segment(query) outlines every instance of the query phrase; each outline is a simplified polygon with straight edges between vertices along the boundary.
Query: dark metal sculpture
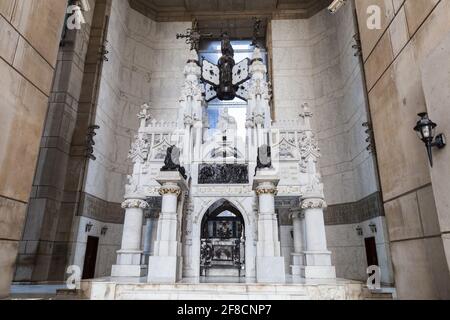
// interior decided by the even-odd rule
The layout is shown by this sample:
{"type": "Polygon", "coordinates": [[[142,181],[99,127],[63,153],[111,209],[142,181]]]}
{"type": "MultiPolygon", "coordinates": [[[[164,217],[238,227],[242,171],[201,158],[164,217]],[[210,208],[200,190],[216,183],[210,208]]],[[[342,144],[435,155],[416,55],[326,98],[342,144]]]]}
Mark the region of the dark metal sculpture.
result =
{"type": "Polygon", "coordinates": [[[212,267],[213,252],[213,248],[209,241],[207,240],[203,240],[201,241],[200,254],[200,262],[201,272],[200,270],[201,275],[205,275],[206,277],[207,270],[212,267]]]}
{"type": "Polygon", "coordinates": [[[253,37],[251,46],[258,47],[258,45],[257,41],[260,35],[261,26],[262,24],[262,20],[255,17],[253,17],[254,24],[253,31],[253,37]]]}
{"type": "Polygon", "coordinates": [[[217,90],[217,97],[221,100],[227,101],[235,99],[236,95],[236,89],[233,85],[233,69],[235,65],[234,54],[234,50],[231,43],[228,33],[224,32],[222,35],[222,41],[221,45],[222,57],[218,60],[218,65],[220,72],[220,82],[219,86],[217,90]]]}
{"type": "Polygon", "coordinates": [[[244,164],[201,164],[199,167],[199,171],[198,184],[247,184],[249,180],[248,166],[244,164]]]}
{"type": "Polygon", "coordinates": [[[208,33],[202,34],[199,29],[198,24],[198,20],[194,18],[192,28],[188,29],[187,28],[186,34],[178,34],[176,35],[177,39],[186,39],[186,43],[190,45],[191,45],[191,50],[196,50],[198,52],[201,39],[210,37],[214,36],[210,33],[208,33]]]}
{"type": "Polygon", "coordinates": [[[203,59],[202,64],[202,81],[206,84],[205,89],[207,93],[205,98],[208,102],[216,98],[225,101],[229,101],[233,100],[237,97],[246,100],[244,83],[248,81],[251,77],[249,70],[250,64],[250,59],[247,58],[236,64],[234,57],[234,50],[231,44],[230,38],[227,32],[221,34],[221,47],[222,55],[217,64],[215,65],[207,60],[203,59]]]}
{"type": "Polygon", "coordinates": [[[167,153],[164,161],[164,165],[161,169],[161,171],[178,171],[182,175],[184,179],[187,179],[186,171],[185,168],[180,165],[180,156],[181,152],[180,149],[173,145],[174,146],[170,146],[167,150],[167,153]]]}
{"type": "Polygon", "coordinates": [[[93,125],[88,127],[88,131],[86,137],[86,157],[94,161],[97,159],[94,155],[94,148],[95,144],[94,137],[97,135],[96,130],[99,130],[100,128],[101,127],[97,125],[93,125]]]}
{"type": "Polygon", "coordinates": [[[258,148],[257,164],[255,172],[255,177],[257,172],[260,169],[268,168],[272,168],[271,148],[270,146],[266,145],[262,145],[262,146],[258,148]]]}

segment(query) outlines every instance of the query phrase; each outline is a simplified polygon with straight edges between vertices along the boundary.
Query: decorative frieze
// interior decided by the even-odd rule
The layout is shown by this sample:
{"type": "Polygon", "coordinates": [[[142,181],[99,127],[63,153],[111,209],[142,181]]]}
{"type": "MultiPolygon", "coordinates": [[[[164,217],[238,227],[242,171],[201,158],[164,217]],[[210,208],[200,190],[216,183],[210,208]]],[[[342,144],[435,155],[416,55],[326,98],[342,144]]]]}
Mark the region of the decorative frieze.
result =
{"type": "Polygon", "coordinates": [[[331,205],[325,210],[325,214],[324,216],[326,225],[337,225],[356,224],[385,215],[380,193],[377,192],[357,202],[331,205]]]}
{"type": "Polygon", "coordinates": [[[199,184],[247,184],[249,181],[249,174],[248,165],[244,164],[200,164],[199,167],[199,175],[198,180],[199,184]]]}
{"type": "Polygon", "coordinates": [[[121,207],[121,203],[115,203],[106,201],[98,198],[86,193],[82,194],[80,209],[81,208],[78,214],[84,217],[88,218],[105,223],[118,224],[123,224],[124,220],[124,211],[121,207]]]}

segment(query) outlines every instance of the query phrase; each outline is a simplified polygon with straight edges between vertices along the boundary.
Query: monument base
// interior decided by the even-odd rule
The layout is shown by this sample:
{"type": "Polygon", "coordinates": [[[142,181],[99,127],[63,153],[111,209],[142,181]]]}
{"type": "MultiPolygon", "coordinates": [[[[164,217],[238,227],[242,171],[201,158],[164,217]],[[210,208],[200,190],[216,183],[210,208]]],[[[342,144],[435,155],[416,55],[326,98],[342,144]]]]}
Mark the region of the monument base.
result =
{"type": "Polygon", "coordinates": [[[148,283],[157,284],[173,284],[177,282],[180,278],[179,271],[179,264],[181,266],[180,257],[172,256],[153,256],[149,258],[149,262],[148,283]]]}
{"type": "Polygon", "coordinates": [[[259,283],[284,283],[286,279],[285,270],[285,262],[283,257],[256,257],[256,281],[259,283]]]}

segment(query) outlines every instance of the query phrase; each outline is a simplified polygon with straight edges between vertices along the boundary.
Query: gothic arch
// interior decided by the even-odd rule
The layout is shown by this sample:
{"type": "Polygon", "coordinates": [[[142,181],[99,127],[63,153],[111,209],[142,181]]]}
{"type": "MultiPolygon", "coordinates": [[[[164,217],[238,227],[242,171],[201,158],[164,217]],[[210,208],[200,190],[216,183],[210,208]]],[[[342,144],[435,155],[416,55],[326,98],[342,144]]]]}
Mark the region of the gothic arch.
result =
{"type": "Polygon", "coordinates": [[[245,227],[245,235],[246,241],[245,245],[246,267],[246,277],[249,278],[255,277],[256,273],[255,267],[256,251],[254,235],[255,221],[251,216],[253,214],[253,210],[251,204],[243,204],[239,201],[239,197],[209,197],[207,198],[199,199],[198,197],[195,203],[192,224],[192,246],[191,257],[192,257],[190,270],[194,273],[191,275],[196,278],[200,278],[200,249],[201,227],[202,221],[209,209],[215,205],[225,201],[230,203],[235,209],[239,211],[244,221],[245,227]]]}

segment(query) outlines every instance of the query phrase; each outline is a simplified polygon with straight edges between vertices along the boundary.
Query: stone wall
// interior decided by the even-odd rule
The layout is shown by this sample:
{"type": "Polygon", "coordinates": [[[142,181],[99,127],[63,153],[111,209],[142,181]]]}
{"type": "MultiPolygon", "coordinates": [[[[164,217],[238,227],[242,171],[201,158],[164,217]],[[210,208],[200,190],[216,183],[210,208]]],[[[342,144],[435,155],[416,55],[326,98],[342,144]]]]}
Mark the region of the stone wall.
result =
{"type": "Polygon", "coordinates": [[[69,31],[59,52],[46,126],[42,139],[40,156],[29,207],[24,235],[20,247],[20,252],[15,275],[16,282],[62,281],[67,265],[76,264],[82,268],[88,235],[99,237],[96,276],[108,276],[116,258],[116,252],[120,247],[123,219],[123,211],[120,206],[123,198],[127,175],[132,171],[127,155],[138,126],[137,114],[141,105],[151,101],[154,107],[151,112],[155,117],[176,119],[176,112],[167,112],[167,109],[178,109],[178,97],[183,77],[183,69],[188,50],[183,41],[177,41],[175,35],[189,27],[190,23],[157,23],[131,9],[127,1],[117,0],[102,0],[91,3],[91,11],[85,14],[87,22],[80,31],[69,31]],[[87,160],[85,152],[87,127],[94,124],[101,126],[95,137],[94,155],[97,160],[87,160]],[[101,62],[100,47],[105,43],[107,61],[101,62]],[[85,227],[90,222],[93,226],[90,232],[86,232],[85,227]],[[109,228],[106,235],[100,234],[103,227],[109,228]],[[107,42],[103,42],[103,34],[107,35],[107,42]]]}
{"type": "Polygon", "coordinates": [[[320,164],[326,200],[330,207],[326,213],[328,245],[332,253],[338,276],[364,281],[367,262],[364,243],[364,238],[373,236],[372,232],[366,232],[363,237],[357,235],[356,229],[357,225],[368,226],[372,221],[381,227],[376,237],[379,259],[386,262],[382,265],[383,283],[393,283],[389,257],[388,240],[385,232],[383,210],[372,210],[373,216],[364,217],[365,209],[364,200],[370,198],[380,199],[374,155],[366,150],[367,146],[365,128],[361,125],[368,121],[362,69],[359,57],[354,56],[355,51],[352,47],[355,43],[353,37],[356,32],[353,3],[349,3],[335,15],[330,15],[326,9],[307,20],[272,20],[271,27],[272,68],[274,92],[274,111],[276,120],[298,118],[303,103],[308,103],[314,114],[313,126],[317,133],[322,154],[320,164]]]}
{"type": "MultiPolygon", "coordinates": [[[[80,108],[80,98],[83,88],[84,73],[96,3],[90,0],[91,11],[83,13],[87,23],[82,26],[81,30],[64,30],[58,54],[52,87],[48,103],[48,112],[42,137],[40,151],[27,213],[27,217],[18,256],[14,280],[19,282],[42,281],[50,280],[51,275],[60,280],[61,276],[52,268],[57,264],[55,257],[65,255],[67,250],[68,236],[76,205],[68,206],[75,192],[66,187],[67,180],[77,180],[75,173],[70,170],[73,153],[72,143],[76,134],[78,115],[80,108]],[[61,227],[68,224],[68,228],[61,227]]],[[[65,259],[58,260],[65,270],[65,259]]],[[[97,10],[102,9],[97,6],[97,10]]]]}
{"type": "Polygon", "coordinates": [[[3,130],[0,143],[0,298],[7,296],[12,278],[14,265],[22,232],[39,150],[40,138],[43,130],[56,62],[59,42],[65,13],[66,5],[65,1],[53,0],[44,1],[36,0],[23,1],[15,0],[1,0],[0,5],[0,85],[2,89],[0,103],[0,126],[3,130]]]}
{"type": "Polygon", "coordinates": [[[439,123],[439,129],[448,134],[449,124],[448,107],[450,62],[448,58],[448,47],[450,31],[450,0],[407,0],[377,1],[357,0],[356,5],[360,29],[371,111],[373,122],[384,203],[389,233],[396,285],[399,298],[408,299],[450,299],[449,248],[448,233],[450,229],[448,193],[450,189],[449,150],[434,151],[436,166],[430,169],[424,145],[412,131],[417,119],[417,113],[429,111],[431,119],[439,123]],[[369,30],[366,26],[368,5],[378,5],[382,12],[382,30],[369,30]]]}
{"type": "Polygon", "coordinates": [[[149,102],[152,106],[151,113],[157,119],[176,120],[177,116],[179,94],[183,79],[183,70],[189,49],[184,42],[176,39],[176,34],[190,27],[190,23],[179,22],[165,23],[157,23],[130,8],[127,1],[113,0],[109,23],[107,48],[109,61],[104,64],[100,84],[98,105],[95,116],[95,123],[100,126],[95,139],[94,155],[98,159],[88,162],[84,191],[87,202],[98,205],[84,206],[79,214],[83,218],[77,220],[82,226],[74,223],[72,228],[73,236],[78,239],[71,260],[82,266],[87,238],[83,226],[90,221],[98,231],[104,226],[109,227],[110,236],[101,237],[97,263],[96,276],[110,276],[110,270],[116,259],[116,251],[120,248],[123,218],[123,212],[120,207],[125,192],[124,187],[127,182],[127,175],[132,172],[131,163],[128,158],[128,152],[136,134],[139,123],[137,116],[141,105],[149,102]]]}

